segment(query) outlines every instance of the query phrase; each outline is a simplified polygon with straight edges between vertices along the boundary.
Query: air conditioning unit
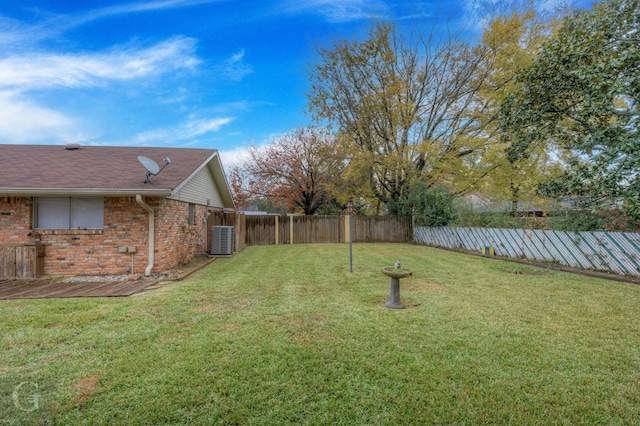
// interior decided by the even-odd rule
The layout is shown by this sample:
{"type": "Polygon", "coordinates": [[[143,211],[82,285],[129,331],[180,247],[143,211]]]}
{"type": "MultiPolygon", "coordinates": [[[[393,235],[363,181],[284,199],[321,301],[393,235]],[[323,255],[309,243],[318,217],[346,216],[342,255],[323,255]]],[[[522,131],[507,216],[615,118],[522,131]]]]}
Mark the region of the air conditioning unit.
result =
{"type": "Polygon", "coordinates": [[[212,234],[211,255],[232,255],[234,246],[234,226],[212,226],[212,234]]]}

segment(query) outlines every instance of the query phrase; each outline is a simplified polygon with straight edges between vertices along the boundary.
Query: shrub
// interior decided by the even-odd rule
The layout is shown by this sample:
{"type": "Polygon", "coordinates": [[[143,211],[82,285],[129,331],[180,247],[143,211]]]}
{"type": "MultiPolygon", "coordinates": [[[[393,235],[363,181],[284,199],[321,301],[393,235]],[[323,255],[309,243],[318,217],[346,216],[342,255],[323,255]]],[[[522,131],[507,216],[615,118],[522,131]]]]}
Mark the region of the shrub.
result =
{"type": "Polygon", "coordinates": [[[412,187],[409,193],[402,197],[397,202],[390,202],[387,206],[388,211],[392,214],[401,215],[414,215],[416,226],[445,226],[451,223],[456,217],[456,211],[453,205],[454,197],[450,192],[443,188],[439,187],[429,187],[425,181],[416,181],[412,187]]]}
{"type": "Polygon", "coordinates": [[[572,231],[576,232],[583,231],[594,231],[601,230],[604,224],[604,222],[598,214],[590,211],[581,210],[553,212],[555,213],[548,218],[548,225],[550,229],[565,231],[572,231]]]}

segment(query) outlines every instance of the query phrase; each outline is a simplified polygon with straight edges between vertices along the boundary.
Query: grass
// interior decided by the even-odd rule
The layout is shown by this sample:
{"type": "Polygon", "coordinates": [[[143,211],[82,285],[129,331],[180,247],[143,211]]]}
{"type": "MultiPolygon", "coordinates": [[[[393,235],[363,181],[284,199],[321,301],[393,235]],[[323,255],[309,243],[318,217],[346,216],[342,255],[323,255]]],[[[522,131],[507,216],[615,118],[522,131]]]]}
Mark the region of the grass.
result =
{"type": "Polygon", "coordinates": [[[542,275],[512,274],[507,263],[424,247],[398,244],[354,244],[354,273],[350,273],[347,245],[317,245],[249,247],[231,259],[220,259],[188,279],[128,298],[1,301],[0,306],[0,414],[0,424],[349,424],[635,424],[640,416],[640,286],[550,271],[542,275]],[[402,300],[411,308],[395,311],[381,307],[388,298],[389,280],[379,270],[399,260],[415,274],[401,281],[402,300]]]}

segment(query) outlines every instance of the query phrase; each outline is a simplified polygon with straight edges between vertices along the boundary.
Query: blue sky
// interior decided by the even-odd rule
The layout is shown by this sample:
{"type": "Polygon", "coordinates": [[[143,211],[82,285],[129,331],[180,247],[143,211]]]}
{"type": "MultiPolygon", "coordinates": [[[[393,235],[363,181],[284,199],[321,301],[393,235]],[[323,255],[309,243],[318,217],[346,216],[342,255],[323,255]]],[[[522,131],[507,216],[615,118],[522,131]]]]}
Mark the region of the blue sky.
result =
{"type": "MultiPolygon", "coordinates": [[[[514,2],[502,0],[433,1],[367,0],[152,0],[147,1],[67,0],[3,0],[0,6],[0,144],[65,144],[215,148],[220,150],[223,163],[231,164],[248,145],[263,145],[276,135],[311,123],[304,113],[307,87],[306,67],[316,60],[316,47],[329,45],[332,39],[362,36],[373,19],[393,20],[402,25],[429,25],[435,19],[470,37],[479,36],[482,24],[489,14],[501,8],[506,11],[514,2]]],[[[557,6],[589,7],[586,0],[548,0],[534,2],[540,10],[549,10],[557,6]]]]}

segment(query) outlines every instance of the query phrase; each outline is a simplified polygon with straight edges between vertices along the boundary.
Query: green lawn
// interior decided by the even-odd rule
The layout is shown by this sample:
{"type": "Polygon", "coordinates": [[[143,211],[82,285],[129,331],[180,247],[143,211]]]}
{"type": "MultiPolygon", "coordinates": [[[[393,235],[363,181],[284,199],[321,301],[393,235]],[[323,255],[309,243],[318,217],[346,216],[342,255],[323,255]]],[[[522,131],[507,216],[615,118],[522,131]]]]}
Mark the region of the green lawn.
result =
{"type": "Polygon", "coordinates": [[[396,244],[354,244],[354,272],[350,274],[347,244],[249,247],[231,259],[220,259],[185,280],[127,298],[0,301],[0,424],[347,424],[636,424],[640,416],[640,286],[549,271],[541,275],[513,274],[534,268],[419,246],[396,244]],[[402,298],[410,309],[392,310],[381,307],[388,297],[389,279],[378,271],[400,259],[415,275],[402,281],[402,298]]]}

